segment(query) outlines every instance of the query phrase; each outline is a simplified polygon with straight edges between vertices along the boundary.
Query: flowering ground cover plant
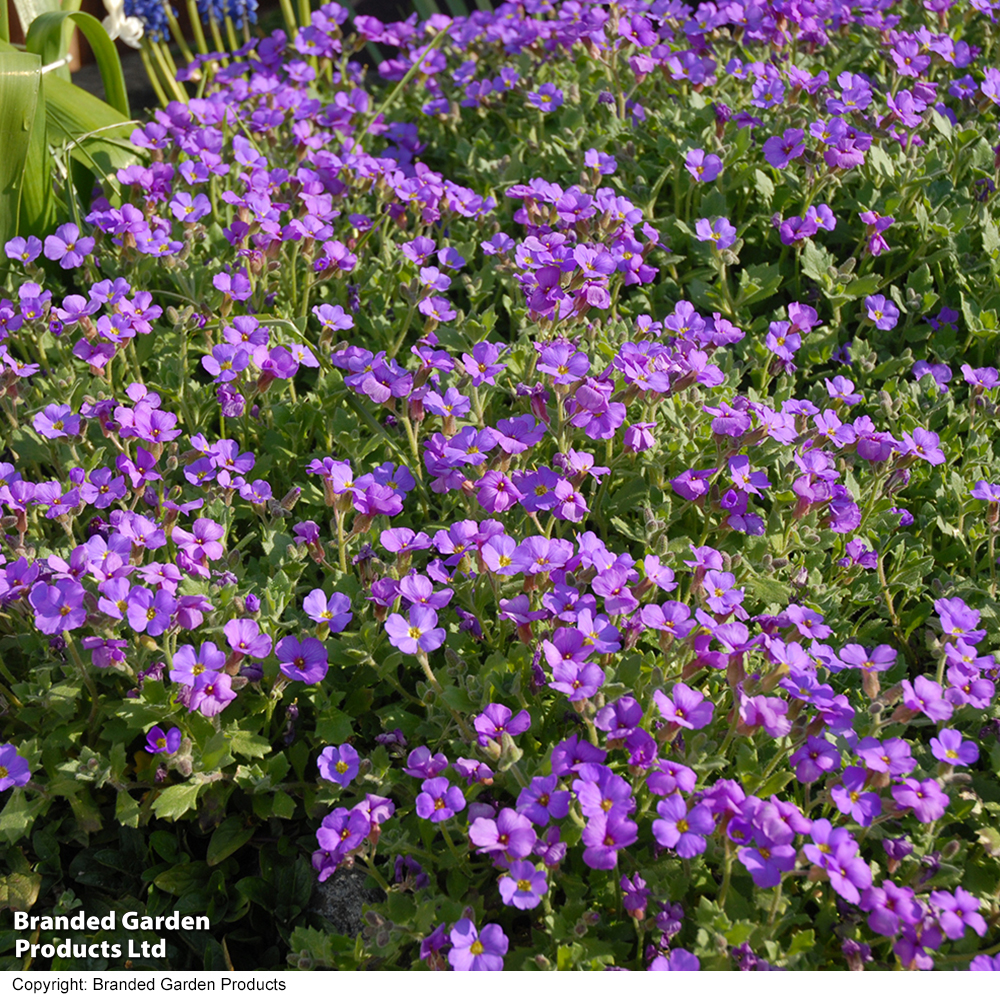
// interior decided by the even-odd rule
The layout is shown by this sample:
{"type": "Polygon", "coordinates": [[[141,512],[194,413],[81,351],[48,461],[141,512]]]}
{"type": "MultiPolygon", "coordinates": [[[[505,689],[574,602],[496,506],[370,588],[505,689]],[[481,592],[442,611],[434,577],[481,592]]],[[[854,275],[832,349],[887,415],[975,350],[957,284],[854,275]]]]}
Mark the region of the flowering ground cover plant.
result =
{"type": "MultiPolygon", "coordinates": [[[[1000,942],[1000,722],[997,709],[999,458],[996,451],[998,292],[996,28],[992,3],[580,3],[572,0],[386,24],[327,3],[295,30],[251,39],[237,51],[193,54],[171,101],[131,137],[142,161],[111,176],[78,218],[45,237],[9,241],[2,327],[4,407],[0,790],[6,905],[18,909],[208,913],[213,931],[171,936],[167,956],[135,967],[762,970],[998,969],[1000,942]],[[315,910],[316,888],[351,867],[383,890],[356,941],[337,933],[315,910]],[[374,67],[353,58],[368,45],[382,55],[374,67]]],[[[156,4],[125,7],[160,33],[156,4]]]]}

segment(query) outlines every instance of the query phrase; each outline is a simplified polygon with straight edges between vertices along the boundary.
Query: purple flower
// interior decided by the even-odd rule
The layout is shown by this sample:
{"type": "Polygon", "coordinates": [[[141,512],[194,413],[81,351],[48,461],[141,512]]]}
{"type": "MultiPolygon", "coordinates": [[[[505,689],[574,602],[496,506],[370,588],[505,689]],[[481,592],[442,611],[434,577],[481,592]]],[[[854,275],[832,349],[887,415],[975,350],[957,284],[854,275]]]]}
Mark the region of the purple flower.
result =
{"type": "Polygon", "coordinates": [[[862,826],[868,827],[882,811],[881,799],[877,793],[864,791],[868,775],[864,767],[848,766],[843,773],[843,784],[835,786],[831,789],[831,798],[841,813],[850,815],[855,822],[862,826]]]}
{"type": "Polygon", "coordinates": [[[275,653],[278,658],[281,672],[292,680],[298,680],[310,685],[321,682],[327,674],[329,663],[326,647],[319,639],[307,637],[301,641],[292,636],[287,636],[277,643],[275,653]]]}
{"type": "Polygon", "coordinates": [[[682,797],[677,793],[660,801],[657,806],[657,812],[661,819],[653,820],[652,831],[657,843],[666,848],[673,848],[681,858],[690,858],[704,852],[706,847],[705,835],[712,832],[716,825],[710,809],[704,805],[697,805],[689,813],[682,797]]]}
{"type": "Polygon", "coordinates": [[[700,961],[697,956],[682,948],[671,948],[668,956],[656,956],[650,965],[648,971],[700,971],[700,961]]]}
{"type": "Polygon", "coordinates": [[[334,592],[328,600],[323,589],[316,588],[303,601],[303,610],[310,619],[317,624],[325,625],[334,633],[342,631],[350,622],[353,617],[350,598],[342,593],[334,592]]]}
{"type": "Polygon", "coordinates": [[[42,251],[42,243],[36,236],[30,236],[26,238],[16,237],[5,243],[5,252],[8,259],[29,263],[35,260],[42,251]]]}
{"type": "Polygon", "coordinates": [[[10,743],[0,744],[0,793],[4,792],[11,787],[24,787],[32,776],[27,760],[19,755],[14,745],[10,743]]]}
{"type": "Polygon", "coordinates": [[[512,710],[501,704],[491,703],[484,710],[473,722],[478,735],[479,746],[486,746],[491,739],[499,742],[504,732],[514,737],[526,731],[531,726],[531,717],[525,709],[513,716],[512,710]]]}
{"type": "Polygon", "coordinates": [[[146,750],[151,754],[164,753],[171,755],[177,752],[181,743],[181,730],[175,726],[165,733],[161,727],[155,725],[147,734],[146,750]]]}
{"type": "Polygon", "coordinates": [[[44,253],[47,259],[57,261],[63,269],[70,269],[81,266],[85,257],[92,252],[95,242],[93,238],[81,238],[79,229],[74,223],[66,223],[58,228],[55,234],[47,236],[44,243],[44,253]]]}
{"type": "Polygon", "coordinates": [[[718,250],[725,249],[733,245],[736,239],[736,230],[726,218],[720,217],[713,220],[705,218],[698,220],[696,224],[696,236],[699,241],[713,243],[718,250]]]}
{"type": "MultiPolygon", "coordinates": [[[[249,657],[262,659],[270,653],[272,644],[271,636],[261,632],[258,623],[252,619],[231,619],[224,627],[223,632],[233,651],[249,657]]],[[[173,539],[177,542],[177,529],[175,529],[173,539]]]]}
{"type": "Polygon", "coordinates": [[[85,595],[84,588],[74,579],[58,579],[52,586],[41,582],[35,584],[30,593],[29,601],[35,612],[35,625],[43,634],[52,635],[81,627],[86,620],[87,614],[83,603],[85,595]]]}
{"type": "Polygon", "coordinates": [[[616,809],[606,813],[601,813],[590,818],[583,831],[581,839],[586,846],[583,855],[583,861],[589,868],[612,871],[617,863],[617,851],[634,843],[638,837],[638,825],[616,809]]]}
{"type": "Polygon", "coordinates": [[[962,639],[969,643],[974,644],[986,637],[986,629],[976,629],[980,619],[980,613],[973,609],[969,608],[961,598],[951,598],[935,600],[934,608],[940,618],[942,630],[947,637],[953,639],[962,639]]]}
{"type": "Polygon", "coordinates": [[[902,784],[893,786],[891,790],[893,797],[900,808],[912,808],[915,816],[922,823],[929,823],[942,817],[949,804],[949,798],[935,779],[928,779],[921,782],[913,778],[905,778],[902,784]]]}
{"type": "Polygon", "coordinates": [[[868,318],[873,321],[878,329],[886,331],[893,329],[897,324],[900,313],[895,304],[881,295],[872,295],[865,298],[864,303],[868,313],[868,318]]]}
{"type": "Polygon", "coordinates": [[[42,436],[48,439],[53,439],[70,436],[74,436],[80,433],[81,425],[80,417],[74,414],[70,406],[66,405],[51,404],[45,407],[44,411],[35,415],[32,422],[34,429],[42,436]]]}
{"type": "Polygon", "coordinates": [[[666,721],[687,729],[702,729],[711,722],[714,710],[714,706],[702,693],[691,688],[682,682],[678,682],[674,686],[669,697],[658,690],[654,692],[654,699],[661,713],[666,721]]]}
{"type": "Polygon", "coordinates": [[[543,827],[550,819],[561,819],[567,816],[571,797],[570,791],[557,790],[558,776],[553,774],[546,776],[535,776],[527,787],[521,789],[516,802],[517,811],[535,824],[543,827]]]}
{"type": "Polygon", "coordinates": [[[969,971],[995,971],[1000,972],[1000,955],[996,955],[992,956],[983,954],[975,957],[969,967],[969,971]]]}
{"type": "Polygon", "coordinates": [[[473,821],[469,828],[469,839],[483,853],[503,855],[510,859],[519,859],[527,857],[534,847],[537,837],[529,818],[510,808],[503,808],[496,820],[481,816],[473,821]]]}
{"type": "Polygon", "coordinates": [[[696,182],[712,182],[717,178],[722,169],[722,161],[716,154],[707,154],[701,149],[694,149],[688,153],[684,165],[696,182]]]}
{"type": "Polygon", "coordinates": [[[504,903],[523,910],[535,908],[547,891],[547,880],[544,871],[537,871],[532,863],[527,861],[515,861],[510,867],[508,874],[499,880],[499,890],[504,903]]]}
{"type": "Polygon", "coordinates": [[[323,750],[318,760],[318,765],[321,776],[327,780],[336,783],[345,788],[358,775],[360,759],[356,750],[348,744],[344,744],[338,747],[328,747],[323,750]]]}
{"type": "Polygon", "coordinates": [[[805,744],[801,746],[790,756],[789,761],[795,768],[797,780],[802,783],[814,782],[823,774],[839,768],[841,764],[841,755],[834,745],[822,737],[809,735],[805,744]]]}
{"type": "Polygon", "coordinates": [[[437,649],[444,644],[446,637],[445,629],[437,627],[438,617],[435,609],[415,603],[409,610],[409,620],[397,613],[390,614],[384,626],[391,643],[402,652],[409,655],[416,655],[422,652],[430,652],[437,649]]]}
{"type": "Polygon", "coordinates": [[[968,766],[976,762],[979,756],[979,748],[971,741],[962,739],[962,735],[959,731],[952,729],[942,729],[936,737],[931,737],[930,744],[933,754],[940,761],[953,766],[968,766]]]}
{"type": "Polygon", "coordinates": [[[469,918],[464,918],[458,921],[450,933],[452,947],[448,954],[448,961],[455,971],[501,971],[503,967],[503,956],[507,953],[509,942],[499,925],[494,923],[488,924],[479,933],[469,918]]]}
{"type": "Polygon", "coordinates": [[[526,101],[544,113],[554,110],[563,104],[563,91],[550,83],[541,84],[537,92],[531,92],[526,95],[526,101]]]}
{"type": "Polygon", "coordinates": [[[908,679],[903,679],[901,683],[903,694],[903,703],[905,707],[915,712],[922,712],[929,718],[935,721],[944,721],[951,717],[953,710],[953,706],[943,698],[941,686],[935,681],[924,675],[919,675],[912,684],[908,679]]]}
{"type": "Polygon", "coordinates": [[[756,885],[761,888],[769,888],[780,884],[782,873],[792,870],[795,864],[795,849],[790,845],[769,845],[765,843],[756,848],[743,847],[738,850],[738,858],[747,869],[756,885]]]}
{"type": "Polygon", "coordinates": [[[443,777],[437,777],[424,781],[416,798],[416,809],[418,817],[436,822],[444,822],[465,808],[466,802],[464,795],[458,787],[450,785],[448,779],[443,777]]]}
{"type": "Polygon", "coordinates": [[[952,892],[938,890],[931,893],[929,899],[931,904],[937,911],[938,924],[949,939],[958,940],[963,937],[967,928],[971,928],[981,937],[987,933],[987,926],[983,917],[979,915],[980,901],[960,886],[952,892]]]}
{"type": "Polygon", "coordinates": [[[231,688],[232,680],[228,673],[214,674],[204,673],[198,677],[192,691],[190,698],[189,711],[198,711],[206,717],[212,717],[222,712],[237,696],[231,688]]]}

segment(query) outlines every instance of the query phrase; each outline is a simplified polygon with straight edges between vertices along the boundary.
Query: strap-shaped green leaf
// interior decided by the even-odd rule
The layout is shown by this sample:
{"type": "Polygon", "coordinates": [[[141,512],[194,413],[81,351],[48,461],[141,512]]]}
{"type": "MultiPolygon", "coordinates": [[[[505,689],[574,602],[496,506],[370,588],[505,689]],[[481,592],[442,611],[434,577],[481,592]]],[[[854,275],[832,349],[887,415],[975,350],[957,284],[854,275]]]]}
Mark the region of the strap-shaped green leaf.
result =
{"type": "Polygon", "coordinates": [[[41,61],[37,55],[13,51],[0,51],[0,148],[3,152],[0,158],[0,245],[17,234],[21,207],[23,187],[39,99],[41,61]]]}
{"type": "Polygon", "coordinates": [[[120,60],[116,48],[101,23],[91,15],[80,11],[58,11],[41,14],[32,23],[27,33],[26,44],[27,50],[38,54],[46,65],[55,62],[63,57],[63,29],[67,21],[73,22],[85,36],[93,49],[104,85],[108,103],[117,110],[127,119],[131,117],[127,93],[120,60]]]}

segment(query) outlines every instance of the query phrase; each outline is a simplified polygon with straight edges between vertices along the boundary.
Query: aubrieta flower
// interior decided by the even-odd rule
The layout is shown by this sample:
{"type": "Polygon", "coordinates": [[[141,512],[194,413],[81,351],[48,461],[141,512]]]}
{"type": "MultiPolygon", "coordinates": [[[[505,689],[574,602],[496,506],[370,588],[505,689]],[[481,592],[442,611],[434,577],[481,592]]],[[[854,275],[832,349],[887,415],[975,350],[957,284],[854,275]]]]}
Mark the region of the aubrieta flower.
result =
{"type": "Polygon", "coordinates": [[[66,223],[58,228],[54,234],[46,237],[44,244],[44,254],[49,260],[58,261],[62,269],[70,269],[78,267],[82,264],[86,256],[92,252],[96,241],[90,237],[81,237],[79,228],[74,223],[66,223]]]}
{"type": "Polygon", "coordinates": [[[415,604],[409,610],[408,619],[397,613],[390,614],[386,621],[385,629],[391,643],[402,652],[409,655],[415,655],[434,651],[444,644],[446,637],[445,629],[437,627],[438,617],[436,612],[433,608],[420,604],[415,604]]]}
{"type": "Polygon", "coordinates": [[[864,302],[868,317],[878,329],[887,331],[893,329],[897,324],[900,312],[895,304],[881,295],[866,296],[864,302]]]}
{"type": "Polygon", "coordinates": [[[516,861],[511,864],[507,874],[499,880],[499,890],[504,903],[521,910],[532,909],[538,906],[548,889],[545,872],[536,870],[535,865],[527,861],[516,861]]]}
{"type": "Polygon", "coordinates": [[[416,798],[416,812],[419,817],[434,822],[443,822],[451,818],[466,807],[465,797],[459,788],[450,784],[447,778],[439,777],[426,780],[422,783],[421,791],[416,798]]]}
{"type": "Polygon", "coordinates": [[[531,724],[531,716],[525,709],[514,715],[512,710],[501,704],[491,703],[474,719],[474,726],[478,735],[479,746],[486,746],[490,740],[500,741],[503,733],[513,736],[519,735],[527,730],[531,724]]]}
{"type": "Polygon", "coordinates": [[[501,971],[503,967],[503,956],[508,952],[509,940],[497,923],[486,924],[479,932],[469,918],[463,918],[456,923],[449,935],[452,946],[448,954],[448,962],[455,971],[501,971]]]}
{"type": "Polygon", "coordinates": [[[165,732],[160,726],[154,726],[147,734],[146,750],[151,754],[163,753],[171,755],[177,752],[181,743],[181,730],[176,726],[165,732]]]}
{"type": "Polygon", "coordinates": [[[950,729],[941,729],[937,736],[931,738],[930,745],[935,758],[944,763],[953,766],[969,766],[977,761],[979,756],[979,750],[975,743],[969,740],[963,740],[962,735],[958,730],[950,729]]]}
{"type": "Polygon", "coordinates": [[[31,772],[27,760],[18,753],[16,747],[10,743],[0,744],[0,792],[4,792],[13,787],[22,787],[27,784],[31,776],[31,772]]]}
{"type": "Polygon", "coordinates": [[[338,747],[328,747],[323,750],[318,759],[318,765],[321,776],[325,779],[346,788],[357,775],[359,771],[360,759],[358,752],[349,744],[343,744],[338,747]]]}
{"type": "Polygon", "coordinates": [[[709,183],[715,180],[719,175],[722,169],[722,161],[716,154],[707,154],[703,149],[693,149],[686,155],[685,166],[695,181],[709,183]]]}
{"type": "Polygon", "coordinates": [[[719,250],[726,249],[734,244],[736,240],[736,230],[726,218],[720,217],[712,220],[706,218],[700,219],[696,222],[696,236],[699,241],[712,243],[719,250]]]}
{"type": "Polygon", "coordinates": [[[552,111],[561,106],[563,102],[563,91],[550,82],[541,85],[537,92],[529,92],[526,96],[526,102],[544,113],[552,111]]]}
{"type": "Polygon", "coordinates": [[[275,653],[278,658],[280,671],[289,679],[300,681],[309,685],[321,682],[326,676],[329,666],[328,654],[323,643],[314,637],[307,637],[300,641],[294,637],[288,636],[278,642],[275,648],[275,653]]]}

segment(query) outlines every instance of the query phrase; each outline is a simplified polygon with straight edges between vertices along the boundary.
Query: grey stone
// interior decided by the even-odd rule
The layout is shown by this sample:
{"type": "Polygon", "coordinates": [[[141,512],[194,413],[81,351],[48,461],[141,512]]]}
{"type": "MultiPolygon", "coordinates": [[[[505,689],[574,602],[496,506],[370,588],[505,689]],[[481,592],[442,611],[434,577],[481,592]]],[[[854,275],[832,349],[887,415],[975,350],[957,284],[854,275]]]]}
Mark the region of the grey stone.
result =
{"type": "Polygon", "coordinates": [[[351,868],[338,868],[324,883],[317,883],[312,900],[312,909],[330,921],[338,932],[352,938],[362,931],[365,925],[362,916],[363,905],[382,902],[385,898],[384,892],[378,887],[365,888],[366,875],[363,871],[351,868]]]}

